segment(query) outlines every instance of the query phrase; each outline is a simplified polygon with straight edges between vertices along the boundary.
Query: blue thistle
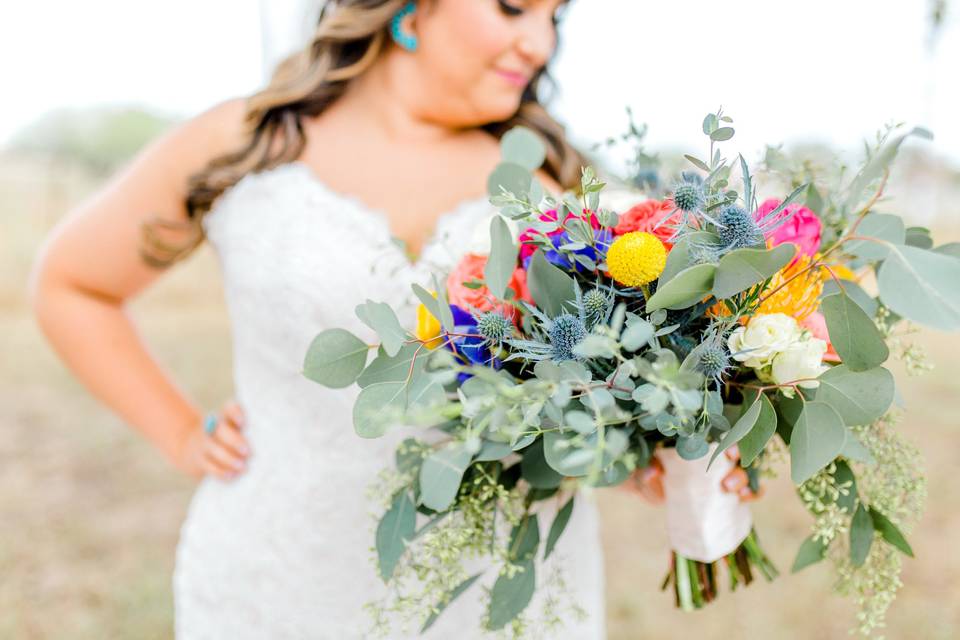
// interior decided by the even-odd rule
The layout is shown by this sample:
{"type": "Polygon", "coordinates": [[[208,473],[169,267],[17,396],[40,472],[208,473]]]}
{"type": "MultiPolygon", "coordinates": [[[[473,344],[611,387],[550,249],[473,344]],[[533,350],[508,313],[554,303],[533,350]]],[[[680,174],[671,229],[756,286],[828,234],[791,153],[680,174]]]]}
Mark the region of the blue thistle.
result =
{"type": "Polygon", "coordinates": [[[599,289],[592,289],[583,295],[582,306],[585,316],[591,326],[606,318],[612,303],[612,296],[603,292],[599,289]]]}
{"type": "Polygon", "coordinates": [[[477,318],[477,333],[483,337],[486,341],[492,344],[499,344],[512,333],[512,323],[508,318],[498,311],[489,311],[481,314],[477,318]]]}
{"type": "Polygon", "coordinates": [[[730,358],[728,353],[726,347],[718,342],[712,342],[703,345],[699,353],[697,364],[697,369],[707,377],[715,380],[719,384],[723,375],[727,372],[730,366],[730,358]]]}
{"type": "Polygon", "coordinates": [[[690,213],[695,212],[701,209],[705,203],[705,195],[701,185],[689,182],[682,182],[675,187],[673,197],[674,203],[678,209],[686,213],[690,213]]]}
{"type": "Polygon", "coordinates": [[[578,359],[573,352],[574,347],[586,337],[587,331],[584,322],[578,317],[568,313],[564,313],[552,320],[549,329],[549,337],[551,348],[551,359],[557,362],[578,359]]]}
{"type": "Polygon", "coordinates": [[[717,232],[727,251],[742,248],[763,245],[764,241],[764,235],[762,230],[751,214],[740,206],[731,204],[724,207],[717,218],[717,232]]]}

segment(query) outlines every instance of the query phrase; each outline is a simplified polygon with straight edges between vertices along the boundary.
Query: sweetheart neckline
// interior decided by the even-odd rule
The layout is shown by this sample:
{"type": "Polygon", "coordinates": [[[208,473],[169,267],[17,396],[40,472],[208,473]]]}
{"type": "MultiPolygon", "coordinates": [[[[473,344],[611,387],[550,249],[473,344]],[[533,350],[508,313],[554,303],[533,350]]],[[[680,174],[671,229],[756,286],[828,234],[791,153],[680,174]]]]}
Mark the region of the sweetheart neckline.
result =
{"type": "Polygon", "coordinates": [[[492,207],[487,195],[463,198],[451,208],[443,212],[436,217],[430,233],[426,236],[417,255],[411,256],[405,249],[405,243],[393,233],[389,214],[381,208],[369,206],[358,196],[333,188],[302,160],[294,160],[262,171],[245,175],[237,184],[255,176],[265,177],[293,169],[305,175],[308,182],[329,197],[351,205],[377,224],[376,226],[381,229],[388,244],[401,254],[406,266],[411,269],[415,269],[423,265],[426,254],[440,239],[440,231],[449,219],[453,219],[472,209],[482,203],[492,207]]]}

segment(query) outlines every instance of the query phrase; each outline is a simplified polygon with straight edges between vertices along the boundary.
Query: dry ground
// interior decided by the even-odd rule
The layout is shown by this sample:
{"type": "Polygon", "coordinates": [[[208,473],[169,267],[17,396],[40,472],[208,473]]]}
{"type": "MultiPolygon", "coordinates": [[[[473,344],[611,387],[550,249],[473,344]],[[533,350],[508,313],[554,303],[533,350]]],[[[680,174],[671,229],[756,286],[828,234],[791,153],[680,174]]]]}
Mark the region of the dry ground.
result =
{"type": "MultiPolygon", "coordinates": [[[[54,357],[26,311],[25,282],[30,262],[43,235],[68,208],[92,189],[92,180],[68,167],[48,168],[0,158],[0,202],[3,206],[0,236],[0,328],[3,346],[0,378],[0,638],[168,638],[172,636],[170,578],[177,535],[192,489],[144,441],[92,400],[54,357]]],[[[829,594],[830,574],[823,566],[723,597],[706,611],[687,616],[674,610],[668,597],[656,590],[666,562],[662,512],[623,493],[610,490],[601,495],[607,568],[608,622],[611,640],[650,638],[761,638],[773,640],[845,638],[854,613],[849,603],[829,594]]],[[[960,341],[955,337],[926,331],[918,341],[928,348],[937,370],[919,379],[898,375],[910,411],[901,425],[926,456],[930,485],[927,514],[912,539],[918,559],[906,562],[905,585],[889,617],[887,637],[895,639],[946,639],[960,637],[960,513],[960,490],[954,473],[960,453],[960,341]]],[[[154,352],[191,394],[211,406],[230,395],[229,338],[215,259],[205,250],[178,268],[134,305],[134,314],[154,352]]],[[[781,569],[787,569],[809,523],[785,478],[772,483],[767,497],[754,510],[763,541],[781,569]]],[[[958,233],[947,229],[941,238],[957,239],[958,233]]]]}

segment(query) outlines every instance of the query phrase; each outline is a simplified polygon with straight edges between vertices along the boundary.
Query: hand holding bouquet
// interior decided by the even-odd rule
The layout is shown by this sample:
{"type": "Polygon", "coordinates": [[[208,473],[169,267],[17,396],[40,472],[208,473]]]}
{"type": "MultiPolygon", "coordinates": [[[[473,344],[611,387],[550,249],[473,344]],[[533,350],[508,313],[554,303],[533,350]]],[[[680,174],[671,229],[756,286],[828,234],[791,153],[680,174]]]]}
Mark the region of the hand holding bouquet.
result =
{"type": "MultiPolygon", "coordinates": [[[[672,558],[666,582],[680,607],[694,610],[718,596],[724,572],[731,588],[778,573],[760,546],[747,506],[719,485],[734,463],[745,469],[752,485],[788,451],[791,478],[816,521],[794,564],[795,570],[829,556],[852,585],[862,571],[912,552],[902,532],[922,483],[913,474],[909,448],[892,446],[889,410],[895,394],[893,377],[884,367],[894,326],[910,320],[945,329],[960,328],[960,260],[953,244],[934,249],[930,233],[873,210],[885,187],[889,165],[906,135],[930,136],[919,128],[899,137],[883,136],[854,177],[828,191],[815,181],[797,185],[783,198],[758,202],[756,183],[743,157],[730,163],[716,146],[734,136],[730,119],[719,111],[702,122],[711,147],[707,160],[686,156],[698,172],[684,174],[664,200],[649,200],[619,213],[600,205],[604,185],[589,166],[583,169],[579,194],[548,195],[531,173],[542,163],[545,149],[533,133],[518,127],[502,138],[503,161],[489,177],[491,201],[501,212],[490,221],[490,255],[467,255],[448,277],[412,286],[421,303],[416,329],[404,328],[388,305],[369,300],[355,311],[382,341],[373,346],[338,328],[318,334],[305,358],[304,375],[331,388],[359,384],[353,426],[361,437],[375,438],[400,425],[423,427],[423,436],[403,442],[388,481],[390,502],[376,532],[379,573],[387,583],[406,584],[400,575],[413,570],[425,590],[407,599],[426,630],[447,605],[477,582],[457,561],[464,556],[483,556],[498,576],[489,593],[486,628],[516,627],[538,584],[537,560],[550,555],[570,518],[578,486],[616,486],[653,463],[662,466],[672,558]],[[537,504],[567,494],[544,540],[540,540],[537,504]],[[870,294],[867,276],[875,276],[877,289],[870,294]],[[723,454],[736,444],[739,460],[723,454]],[[894,475],[898,491],[883,490],[894,475]],[[430,562],[446,552],[447,563],[430,562]]],[[[880,592],[865,608],[881,613],[890,597],[880,592]]]]}

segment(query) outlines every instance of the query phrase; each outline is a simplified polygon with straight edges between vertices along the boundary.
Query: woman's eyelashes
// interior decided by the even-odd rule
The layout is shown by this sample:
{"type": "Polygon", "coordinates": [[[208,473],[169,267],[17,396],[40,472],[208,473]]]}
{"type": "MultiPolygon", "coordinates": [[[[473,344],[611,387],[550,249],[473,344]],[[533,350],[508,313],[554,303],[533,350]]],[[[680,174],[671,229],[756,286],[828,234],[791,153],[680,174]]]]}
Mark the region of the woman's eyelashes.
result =
{"type": "Polygon", "coordinates": [[[509,16],[517,16],[521,15],[525,11],[521,8],[508,3],[503,0],[498,0],[499,5],[503,13],[509,16]]]}
{"type": "MultiPolygon", "coordinates": [[[[498,3],[503,13],[509,16],[513,17],[521,15],[525,12],[524,8],[515,6],[503,0],[498,0],[498,3]]],[[[563,4],[551,17],[552,24],[556,26],[560,21],[564,7],[563,4]]]]}

